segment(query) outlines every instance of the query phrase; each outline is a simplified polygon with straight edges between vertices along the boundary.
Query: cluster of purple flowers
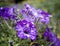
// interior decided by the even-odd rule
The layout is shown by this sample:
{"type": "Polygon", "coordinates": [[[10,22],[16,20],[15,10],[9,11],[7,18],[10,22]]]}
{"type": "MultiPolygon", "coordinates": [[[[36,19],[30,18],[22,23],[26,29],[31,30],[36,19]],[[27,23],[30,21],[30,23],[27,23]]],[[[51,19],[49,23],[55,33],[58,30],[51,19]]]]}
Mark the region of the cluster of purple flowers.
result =
{"type": "MultiPolygon", "coordinates": [[[[20,9],[22,10],[20,11],[23,17],[23,19],[18,21],[17,22],[15,28],[15,29],[17,32],[17,36],[22,39],[27,39],[28,38],[32,40],[35,40],[38,34],[35,23],[34,24],[35,20],[36,20],[40,22],[42,22],[46,24],[48,24],[50,20],[51,15],[47,13],[47,12],[40,9],[36,10],[36,9],[27,4],[25,4],[25,8],[24,9],[20,9]]],[[[52,42],[54,42],[50,45],[53,46],[59,46],[60,45],[60,41],[57,37],[50,29],[51,28],[46,28],[46,30],[43,34],[44,37],[47,41],[52,42]]],[[[16,20],[16,16],[17,17],[15,13],[14,12],[14,8],[6,7],[0,7],[0,17],[3,17],[5,19],[12,19],[16,20]]]]}
{"type": "MultiPolygon", "coordinates": [[[[17,21],[17,23],[15,27],[15,28],[17,31],[17,36],[21,38],[21,39],[25,39],[30,38],[31,40],[35,40],[37,35],[36,26],[35,28],[34,22],[28,21],[24,18],[21,20],[17,21]]],[[[17,19],[16,16],[17,18],[15,11],[16,9],[9,7],[0,7],[0,17],[1,17],[7,20],[9,19],[16,20],[17,19]]],[[[27,16],[27,18],[28,18],[28,17],[27,16]]]]}
{"type": "Polygon", "coordinates": [[[57,37],[55,33],[52,32],[50,28],[46,28],[46,30],[43,34],[44,37],[47,41],[53,43],[49,46],[60,46],[60,41],[57,37]]]}
{"type": "Polygon", "coordinates": [[[24,39],[30,38],[31,40],[35,40],[37,35],[37,31],[34,23],[36,19],[37,21],[39,18],[39,22],[43,22],[47,24],[48,22],[49,24],[49,19],[51,15],[44,11],[39,9],[37,10],[29,5],[27,4],[23,5],[25,6],[25,8],[20,10],[20,11],[22,15],[23,19],[17,22],[15,29],[17,30],[17,34],[19,38],[24,39]]]}

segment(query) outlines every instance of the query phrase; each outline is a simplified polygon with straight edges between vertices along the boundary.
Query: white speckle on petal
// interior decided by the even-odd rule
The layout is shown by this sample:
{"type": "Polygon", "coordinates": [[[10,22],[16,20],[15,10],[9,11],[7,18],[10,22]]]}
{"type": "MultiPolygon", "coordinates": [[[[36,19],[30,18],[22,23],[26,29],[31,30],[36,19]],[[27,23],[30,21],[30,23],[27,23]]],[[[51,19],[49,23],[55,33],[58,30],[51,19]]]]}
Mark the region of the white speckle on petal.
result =
{"type": "Polygon", "coordinates": [[[27,27],[29,27],[29,24],[26,24],[27,27]]]}

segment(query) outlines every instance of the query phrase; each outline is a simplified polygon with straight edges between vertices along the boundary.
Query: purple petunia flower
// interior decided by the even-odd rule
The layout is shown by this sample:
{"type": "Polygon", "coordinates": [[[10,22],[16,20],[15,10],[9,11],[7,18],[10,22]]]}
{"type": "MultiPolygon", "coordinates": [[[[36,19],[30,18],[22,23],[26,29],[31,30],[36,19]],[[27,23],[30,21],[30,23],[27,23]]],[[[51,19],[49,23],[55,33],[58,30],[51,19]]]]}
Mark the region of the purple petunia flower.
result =
{"type": "Polygon", "coordinates": [[[37,10],[40,17],[40,22],[45,22],[43,23],[48,24],[50,20],[50,17],[52,17],[50,14],[45,11],[44,11],[40,9],[37,10]]]}
{"type": "Polygon", "coordinates": [[[0,7],[0,16],[4,18],[5,19],[16,19],[16,15],[14,13],[14,8],[6,7],[0,7]]]}
{"type": "Polygon", "coordinates": [[[18,37],[22,39],[25,39],[30,38],[31,40],[35,40],[37,35],[37,31],[35,26],[33,22],[29,22],[26,20],[19,20],[21,21],[17,22],[15,29],[16,29],[18,37]]]}
{"type": "Polygon", "coordinates": [[[33,21],[33,22],[38,19],[39,19],[40,22],[43,22],[47,24],[48,22],[49,24],[49,20],[51,16],[51,15],[47,13],[47,12],[40,9],[36,10],[36,9],[27,4],[25,4],[25,8],[21,10],[21,14],[23,15],[23,18],[27,19],[25,20],[33,21]]]}
{"type": "Polygon", "coordinates": [[[26,4],[25,5],[25,9],[23,9],[21,10],[21,14],[24,16],[22,17],[29,21],[34,21],[35,19],[34,14],[33,16],[33,12],[36,12],[35,11],[35,9],[30,6],[26,4]],[[34,11],[33,11],[33,10],[34,10],[34,11]]]}
{"type": "Polygon", "coordinates": [[[53,32],[52,33],[50,28],[46,28],[46,30],[43,34],[44,38],[48,41],[50,42],[54,42],[57,41],[57,37],[53,32]]]}
{"type": "Polygon", "coordinates": [[[58,40],[50,45],[52,46],[60,46],[60,39],[57,39],[58,40]]]}

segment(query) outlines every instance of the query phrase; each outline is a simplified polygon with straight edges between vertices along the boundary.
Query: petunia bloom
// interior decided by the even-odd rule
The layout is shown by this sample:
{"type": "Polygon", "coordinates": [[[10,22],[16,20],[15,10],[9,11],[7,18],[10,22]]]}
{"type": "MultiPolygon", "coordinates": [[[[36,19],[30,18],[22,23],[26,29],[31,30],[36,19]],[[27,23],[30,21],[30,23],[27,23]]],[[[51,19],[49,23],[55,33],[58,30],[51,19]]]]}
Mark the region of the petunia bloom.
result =
{"type": "Polygon", "coordinates": [[[18,21],[15,28],[17,32],[17,36],[22,39],[25,39],[30,38],[31,40],[35,40],[37,35],[37,31],[35,26],[33,22],[29,22],[26,20],[22,20],[18,21]]]}
{"type": "Polygon", "coordinates": [[[44,38],[48,41],[50,42],[54,42],[57,41],[57,37],[55,33],[52,32],[50,28],[46,28],[46,30],[43,34],[44,38]]]}
{"type": "Polygon", "coordinates": [[[50,45],[52,46],[60,46],[60,39],[57,39],[58,40],[50,45]]]}
{"type": "Polygon", "coordinates": [[[27,4],[25,4],[25,8],[20,11],[24,19],[25,18],[27,20],[35,22],[33,21],[38,20],[40,21],[38,22],[44,22],[45,24],[49,23],[51,15],[45,11],[44,11],[40,9],[36,10],[36,9],[27,4]]]}
{"type": "Polygon", "coordinates": [[[6,7],[0,7],[0,16],[4,18],[5,19],[16,19],[16,16],[14,12],[14,8],[6,7]]]}
{"type": "Polygon", "coordinates": [[[50,17],[52,17],[52,15],[51,15],[47,12],[43,10],[39,9],[37,11],[39,16],[41,16],[39,18],[41,19],[38,21],[43,22],[46,24],[48,24],[50,21],[50,17]]]}

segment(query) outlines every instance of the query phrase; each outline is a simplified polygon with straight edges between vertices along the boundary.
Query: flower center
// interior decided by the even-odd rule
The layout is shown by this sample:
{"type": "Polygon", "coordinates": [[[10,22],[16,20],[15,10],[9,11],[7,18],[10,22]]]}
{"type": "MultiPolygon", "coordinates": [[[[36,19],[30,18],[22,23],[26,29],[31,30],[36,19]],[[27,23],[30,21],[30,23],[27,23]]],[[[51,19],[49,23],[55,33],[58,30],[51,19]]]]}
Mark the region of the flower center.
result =
{"type": "Polygon", "coordinates": [[[24,31],[24,33],[28,34],[28,31],[24,31]]]}

